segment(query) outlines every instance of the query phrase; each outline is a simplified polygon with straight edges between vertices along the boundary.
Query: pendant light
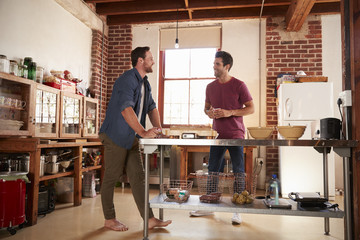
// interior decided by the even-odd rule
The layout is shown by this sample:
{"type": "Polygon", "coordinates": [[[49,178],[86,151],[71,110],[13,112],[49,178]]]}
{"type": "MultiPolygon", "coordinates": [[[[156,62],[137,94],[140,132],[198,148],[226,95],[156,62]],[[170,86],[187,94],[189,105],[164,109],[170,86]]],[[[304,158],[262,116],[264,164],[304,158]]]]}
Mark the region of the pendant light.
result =
{"type": "Polygon", "coordinates": [[[177,15],[176,30],[176,35],[175,44],[175,48],[178,49],[179,47],[178,31],[178,8],[177,10],[177,15]]]}

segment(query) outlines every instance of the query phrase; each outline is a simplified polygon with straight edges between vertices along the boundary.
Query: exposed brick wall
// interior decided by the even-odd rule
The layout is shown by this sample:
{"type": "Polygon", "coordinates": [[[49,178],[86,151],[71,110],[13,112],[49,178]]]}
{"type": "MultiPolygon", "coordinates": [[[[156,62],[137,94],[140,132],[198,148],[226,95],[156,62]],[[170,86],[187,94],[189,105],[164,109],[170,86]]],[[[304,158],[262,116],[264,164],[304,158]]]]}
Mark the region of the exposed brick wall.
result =
{"type": "Polygon", "coordinates": [[[101,83],[101,61],[102,39],[102,32],[93,29],[92,56],[92,80],[91,85],[94,89],[95,97],[100,100],[100,93],[101,91],[101,109],[100,116],[101,122],[99,122],[100,127],[106,115],[106,109],[112,93],[112,87],[116,79],[125,71],[131,68],[131,58],[130,56],[132,48],[132,29],[131,25],[120,25],[116,26],[109,26],[109,31],[108,36],[104,35],[103,65],[102,84],[101,83]]]}
{"type": "Polygon", "coordinates": [[[106,114],[105,113],[106,101],[107,95],[106,97],[107,81],[107,76],[106,71],[107,73],[108,45],[108,39],[106,35],[104,35],[104,43],[102,40],[103,36],[102,32],[93,29],[92,34],[92,40],[91,67],[92,77],[90,85],[93,90],[95,94],[95,98],[100,100],[100,94],[102,90],[101,99],[100,107],[101,105],[100,118],[102,122],[106,114]],[[101,63],[102,65],[102,71],[101,68],[101,63]]]}
{"type": "MultiPolygon", "coordinates": [[[[285,32],[284,18],[267,18],[266,27],[266,63],[267,71],[266,108],[267,112],[266,114],[267,126],[277,126],[277,107],[275,95],[275,87],[277,75],[281,73],[289,73],[295,75],[297,71],[303,70],[308,75],[322,76],[322,35],[321,18],[316,16],[309,16],[303,25],[301,30],[297,32],[285,32]]],[[[266,152],[266,175],[268,179],[273,174],[279,174],[279,156],[277,147],[267,147],[266,152]]],[[[275,138],[277,138],[277,132],[274,131],[275,138]]]]}
{"type": "Polygon", "coordinates": [[[109,56],[108,61],[107,82],[108,86],[107,93],[107,102],[109,101],[112,93],[112,87],[116,79],[127,70],[131,69],[131,59],[132,41],[133,37],[132,32],[132,25],[117,25],[115,26],[109,26],[109,56]]]}

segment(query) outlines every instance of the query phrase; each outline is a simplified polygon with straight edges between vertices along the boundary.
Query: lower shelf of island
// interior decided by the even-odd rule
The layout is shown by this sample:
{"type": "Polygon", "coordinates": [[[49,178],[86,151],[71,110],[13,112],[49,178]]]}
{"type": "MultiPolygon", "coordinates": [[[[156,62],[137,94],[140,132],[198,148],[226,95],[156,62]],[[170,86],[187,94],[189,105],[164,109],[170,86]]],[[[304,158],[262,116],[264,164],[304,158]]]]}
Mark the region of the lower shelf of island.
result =
{"type": "Polygon", "coordinates": [[[185,210],[203,210],[213,212],[226,212],[237,213],[258,214],[279,215],[296,216],[317,217],[340,218],[344,218],[344,212],[341,210],[330,210],[326,209],[318,210],[306,210],[298,209],[297,203],[291,200],[285,199],[291,206],[291,209],[276,209],[268,208],[264,203],[263,199],[255,199],[253,203],[249,204],[241,205],[237,205],[231,202],[230,197],[223,197],[219,203],[202,203],[199,199],[199,195],[191,195],[187,202],[182,203],[172,202],[165,201],[166,197],[163,195],[159,195],[150,200],[150,207],[153,208],[185,210]]]}

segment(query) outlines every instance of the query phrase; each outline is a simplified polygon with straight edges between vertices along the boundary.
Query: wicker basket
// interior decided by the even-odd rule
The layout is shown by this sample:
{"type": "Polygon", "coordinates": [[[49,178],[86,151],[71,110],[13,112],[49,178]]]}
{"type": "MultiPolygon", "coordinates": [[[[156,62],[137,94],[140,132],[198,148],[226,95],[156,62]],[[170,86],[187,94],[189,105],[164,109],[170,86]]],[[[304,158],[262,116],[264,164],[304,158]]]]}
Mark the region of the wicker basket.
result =
{"type": "Polygon", "coordinates": [[[224,195],[232,196],[235,193],[240,193],[244,190],[246,190],[251,194],[255,195],[256,191],[257,175],[253,174],[252,177],[247,177],[245,173],[222,173],[210,172],[207,174],[198,174],[196,175],[198,182],[198,191],[200,195],[200,201],[205,202],[211,203],[215,203],[219,202],[224,195]],[[218,197],[216,198],[208,195],[215,195],[218,197]]]}
{"type": "Polygon", "coordinates": [[[187,201],[190,195],[191,190],[193,185],[193,181],[187,180],[171,180],[167,183],[165,183],[161,185],[161,187],[163,194],[162,194],[164,201],[173,202],[177,202],[181,203],[187,201]]]}

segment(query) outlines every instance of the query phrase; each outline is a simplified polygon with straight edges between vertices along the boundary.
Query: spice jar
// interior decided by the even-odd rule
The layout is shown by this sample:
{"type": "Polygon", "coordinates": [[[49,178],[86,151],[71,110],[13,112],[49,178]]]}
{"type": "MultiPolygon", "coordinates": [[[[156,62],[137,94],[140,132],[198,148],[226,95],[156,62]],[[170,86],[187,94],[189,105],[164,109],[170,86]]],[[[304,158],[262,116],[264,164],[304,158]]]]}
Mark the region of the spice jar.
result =
{"type": "Polygon", "coordinates": [[[43,80],[44,70],[44,68],[40,66],[39,65],[36,69],[36,82],[37,82],[42,84],[43,80]]]}
{"type": "Polygon", "coordinates": [[[35,62],[31,62],[29,65],[28,70],[28,79],[36,81],[36,64],[35,62]]]}
{"type": "Polygon", "coordinates": [[[10,73],[9,72],[10,65],[9,61],[5,55],[0,55],[0,72],[10,73]]]}
{"type": "Polygon", "coordinates": [[[12,74],[16,76],[18,76],[18,63],[14,60],[10,60],[10,74],[12,74]]]}

